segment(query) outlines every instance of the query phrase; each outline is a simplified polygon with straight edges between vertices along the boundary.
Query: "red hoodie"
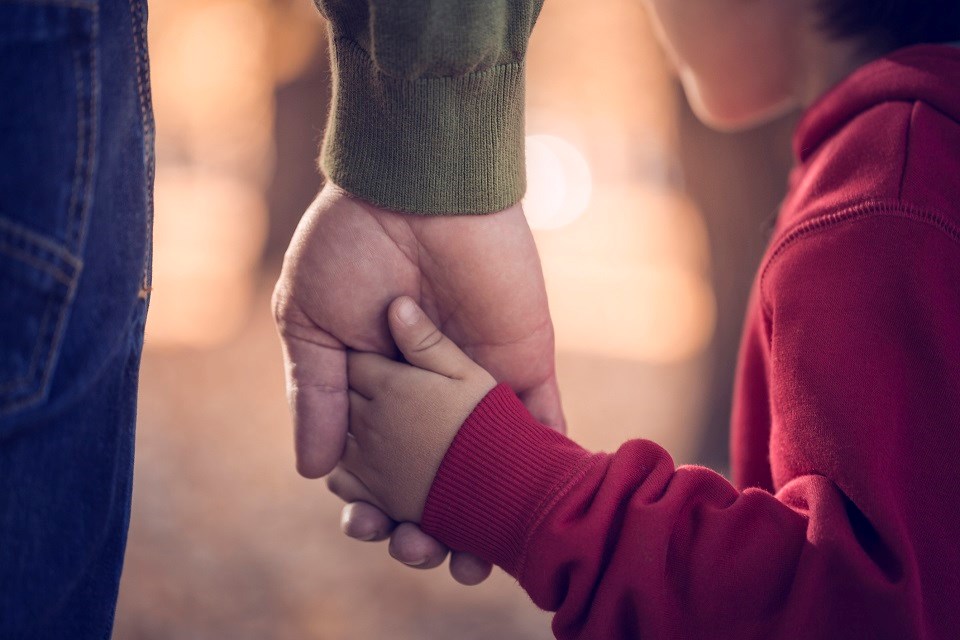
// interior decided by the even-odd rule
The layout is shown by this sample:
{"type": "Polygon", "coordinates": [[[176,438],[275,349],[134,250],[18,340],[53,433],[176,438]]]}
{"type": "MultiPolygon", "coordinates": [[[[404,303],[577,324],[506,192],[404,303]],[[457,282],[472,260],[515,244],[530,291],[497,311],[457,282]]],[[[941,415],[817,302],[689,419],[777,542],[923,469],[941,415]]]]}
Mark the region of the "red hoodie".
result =
{"type": "Polygon", "coordinates": [[[538,606],[556,612],[553,627],[558,638],[800,638],[960,638],[960,48],[917,45],[864,66],[819,100],[802,119],[794,140],[798,164],[774,234],[754,283],[741,349],[733,419],[734,485],[705,467],[676,466],[665,450],[646,439],[628,442],[614,454],[594,454],[535,422],[505,385],[495,388],[467,419],[445,457],[429,495],[422,528],[452,547],[489,559],[516,577],[538,606]]]}

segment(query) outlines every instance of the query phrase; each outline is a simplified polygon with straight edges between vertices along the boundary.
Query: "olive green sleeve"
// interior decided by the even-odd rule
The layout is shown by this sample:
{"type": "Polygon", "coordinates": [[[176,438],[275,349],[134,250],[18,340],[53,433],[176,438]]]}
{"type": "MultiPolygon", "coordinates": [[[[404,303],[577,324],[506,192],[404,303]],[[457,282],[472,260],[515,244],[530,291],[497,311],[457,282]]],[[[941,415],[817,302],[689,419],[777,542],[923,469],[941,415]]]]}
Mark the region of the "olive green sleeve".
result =
{"type": "Polygon", "coordinates": [[[466,214],[499,211],[518,201],[524,193],[524,54],[543,0],[315,0],[329,23],[334,89],[329,121],[321,153],[321,166],[328,179],[358,197],[390,210],[427,214],[466,214]]]}

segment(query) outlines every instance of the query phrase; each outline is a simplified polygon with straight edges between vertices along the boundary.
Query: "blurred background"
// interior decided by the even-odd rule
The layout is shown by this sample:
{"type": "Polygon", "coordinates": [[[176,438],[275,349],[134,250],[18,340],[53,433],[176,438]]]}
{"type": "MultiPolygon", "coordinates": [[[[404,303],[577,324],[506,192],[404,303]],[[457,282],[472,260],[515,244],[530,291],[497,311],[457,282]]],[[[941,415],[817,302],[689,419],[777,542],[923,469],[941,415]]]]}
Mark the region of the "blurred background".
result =
{"type": "MultiPolygon", "coordinates": [[[[428,639],[550,639],[549,616],[538,611],[511,579],[499,572],[480,588],[459,587],[442,569],[423,573],[397,565],[380,545],[357,543],[338,533],[339,505],[320,482],[303,480],[295,473],[280,354],[269,307],[269,295],[295,224],[322,184],[315,165],[331,91],[324,23],[308,0],[160,0],[151,4],[150,42],[156,118],[158,122],[154,290],[143,363],[133,513],[115,634],[118,639],[428,639]]],[[[730,394],[739,332],[749,287],[784,188],[793,115],[746,134],[718,134],[695,121],[659,50],[638,0],[593,0],[590,12],[573,0],[547,0],[528,54],[528,194],[524,202],[542,257],[557,337],[559,375],[571,436],[589,448],[611,450],[629,438],[652,438],[667,448],[679,463],[702,463],[725,473],[730,394]]]]}

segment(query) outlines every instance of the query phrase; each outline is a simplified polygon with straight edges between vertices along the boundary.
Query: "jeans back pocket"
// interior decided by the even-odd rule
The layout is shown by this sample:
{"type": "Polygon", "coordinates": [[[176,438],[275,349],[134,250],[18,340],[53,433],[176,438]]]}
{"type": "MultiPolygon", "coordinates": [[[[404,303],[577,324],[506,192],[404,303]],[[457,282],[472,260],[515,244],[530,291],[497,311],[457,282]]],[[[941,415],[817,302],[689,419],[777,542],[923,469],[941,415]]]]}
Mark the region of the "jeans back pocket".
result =
{"type": "Polygon", "coordinates": [[[0,417],[44,401],[58,358],[59,346],[82,265],[80,258],[94,181],[97,111],[96,39],[97,9],[96,0],[5,0],[0,3],[0,417]]]}
{"type": "Polygon", "coordinates": [[[75,287],[80,265],[77,259],[45,238],[0,218],[0,336],[0,415],[31,405],[44,397],[55,362],[58,343],[75,287]]]}

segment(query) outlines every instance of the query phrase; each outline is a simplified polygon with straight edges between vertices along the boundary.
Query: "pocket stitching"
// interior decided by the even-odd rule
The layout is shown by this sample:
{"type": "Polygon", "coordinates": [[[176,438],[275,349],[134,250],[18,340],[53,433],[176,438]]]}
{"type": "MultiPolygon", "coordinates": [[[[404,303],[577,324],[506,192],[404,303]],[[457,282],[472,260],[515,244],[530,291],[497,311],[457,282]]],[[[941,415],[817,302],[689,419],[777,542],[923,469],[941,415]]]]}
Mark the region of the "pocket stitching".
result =
{"type": "Polygon", "coordinates": [[[3,217],[0,217],[0,236],[6,234],[8,238],[15,237],[22,238],[24,242],[30,244],[40,250],[45,251],[62,260],[74,268],[81,266],[81,260],[68,251],[59,243],[3,217]]]}
{"type": "Polygon", "coordinates": [[[25,374],[0,384],[0,393],[9,393],[10,397],[0,404],[0,414],[33,400],[44,392],[50,372],[38,377],[37,372],[44,350],[53,351],[58,341],[58,333],[69,305],[82,263],[54,243],[7,220],[0,218],[0,252],[54,278],[63,287],[56,287],[46,294],[42,321],[30,360],[30,366],[25,374]],[[35,393],[17,392],[31,380],[36,380],[38,384],[35,393]],[[51,335],[51,315],[57,318],[51,335]],[[56,262],[56,257],[67,264],[56,262]],[[59,313],[54,312],[59,306],[59,313]]]}
{"type": "Polygon", "coordinates": [[[57,266],[49,262],[44,261],[42,257],[35,256],[12,245],[6,243],[0,240],[0,252],[49,275],[62,284],[69,286],[72,284],[72,276],[66,273],[57,266]]]}
{"type": "Polygon", "coordinates": [[[73,57],[77,103],[77,155],[75,163],[75,178],[72,190],[66,237],[76,255],[82,255],[94,179],[94,170],[95,160],[94,151],[98,126],[97,110],[99,101],[99,79],[96,62],[97,46],[99,30],[98,1],[94,0],[88,9],[91,21],[90,33],[85,50],[78,46],[73,51],[73,57]],[[84,93],[83,78],[83,65],[85,61],[89,72],[89,93],[84,93]],[[85,60],[81,61],[81,54],[85,55],[85,60]]]}
{"type": "MultiPolygon", "coordinates": [[[[11,402],[13,407],[17,407],[17,402],[30,401],[36,395],[29,395],[24,399],[16,400],[21,394],[17,393],[18,389],[24,386],[37,377],[37,371],[41,363],[43,349],[52,350],[53,340],[48,341],[45,336],[49,333],[50,317],[55,307],[60,306],[60,317],[64,314],[67,306],[55,290],[46,295],[42,324],[30,358],[29,369],[24,375],[6,382],[0,386],[0,392],[11,390],[10,394],[11,398],[10,402],[3,405],[3,409],[8,409],[11,402]]],[[[41,377],[41,383],[35,393],[42,393],[45,386],[44,382],[47,376],[46,374],[41,377]]]]}

